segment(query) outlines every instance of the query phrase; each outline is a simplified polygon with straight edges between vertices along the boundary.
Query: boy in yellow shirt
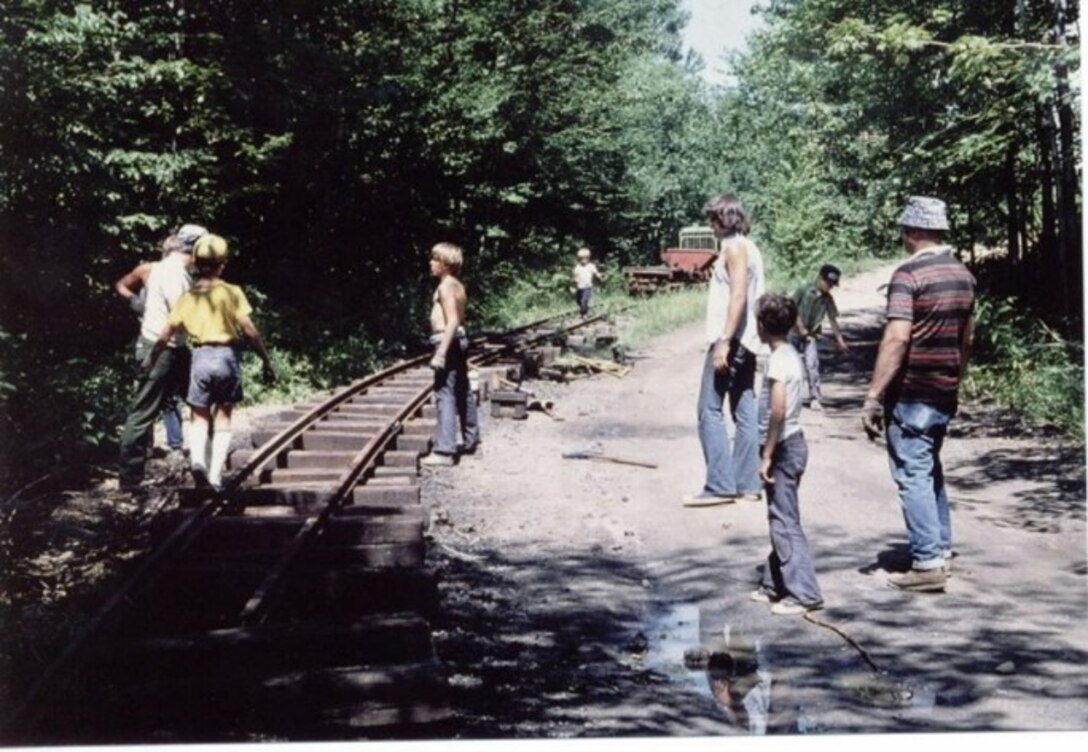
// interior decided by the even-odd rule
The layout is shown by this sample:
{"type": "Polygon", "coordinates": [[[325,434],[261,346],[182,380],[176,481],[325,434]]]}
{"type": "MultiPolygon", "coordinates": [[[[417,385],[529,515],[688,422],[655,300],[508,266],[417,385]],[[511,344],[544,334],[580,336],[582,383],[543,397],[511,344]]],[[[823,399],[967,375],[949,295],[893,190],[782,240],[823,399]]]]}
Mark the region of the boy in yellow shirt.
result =
{"type": "Polygon", "coordinates": [[[199,239],[194,247],[194,261],[199,277],[191,289],[178,300],[144,365],[150,368],[173,334],[180,329],[185,330],[194,349],[187,398],[193,416],[190,431],[191,469],[196,486],[219,488],[231,438],[231,417],[233,405],[243,399],[240,368],[235,348],[243,337],[249,340],[262,359],[265,379],[275,381],[275,373],[261,336],[249,317],[252,310],[242,289],[220,279],[229,255],[227,243],[222,237],[209,234],[199,239]],[[213,406],[218,408],[214,417],[215,431],[208,446],[213,406]]]}

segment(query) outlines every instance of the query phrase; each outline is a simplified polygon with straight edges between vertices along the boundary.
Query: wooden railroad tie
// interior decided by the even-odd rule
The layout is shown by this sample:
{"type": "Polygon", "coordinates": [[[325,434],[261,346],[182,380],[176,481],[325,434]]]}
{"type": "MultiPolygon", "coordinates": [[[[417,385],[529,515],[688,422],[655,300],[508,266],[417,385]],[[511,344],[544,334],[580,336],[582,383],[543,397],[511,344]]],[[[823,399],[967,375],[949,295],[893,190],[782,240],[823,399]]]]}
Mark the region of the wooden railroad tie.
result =
{"type": "Polygon", "coordinates": [[[512,413],[511,417],[521,420],[527,418],[529,393],[508,389],[499,389],[491,392],[491,417],[505,417],[508,413],[512,413]]]}

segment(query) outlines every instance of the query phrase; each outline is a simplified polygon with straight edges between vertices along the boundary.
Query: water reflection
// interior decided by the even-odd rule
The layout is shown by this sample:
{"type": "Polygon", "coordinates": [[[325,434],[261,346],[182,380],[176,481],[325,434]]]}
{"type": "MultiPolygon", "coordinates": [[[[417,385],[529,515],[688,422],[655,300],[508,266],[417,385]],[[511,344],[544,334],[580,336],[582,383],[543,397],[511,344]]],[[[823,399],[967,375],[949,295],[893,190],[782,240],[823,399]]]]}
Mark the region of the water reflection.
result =
{"type": "Polygon", "coordinates": [[[700,693],[709,693],[731,726],[750,735],[832,732],[828,717],[840,717],[845,708],[861,706],[886,710],[895,718],[926,718],[940,699],[934,686],[907,683],[865,668],[810,676],[811,681],[802,678],[808,673],[800,666],[774,666],[773,645],[765,643],[763,635],[754,637],[724,621],[725,615],[716,608],[703,609],[690,603],[672,608],[661,623],[660,644],[651,640],[650,662],[674,677],[682,661],[686,681],[692,682],[700,693]]]}
{"type": "Polygon", "coordinates": [[[767,733],[771,707],[772,677],[759,639],[751,644],[727,624],[723,630],[721,644],[709,651],[706,660],[706,679],[712,695],[724,712],[729,723],[739,729],[746,729],[750,734],[763,735],[767,733]]]}

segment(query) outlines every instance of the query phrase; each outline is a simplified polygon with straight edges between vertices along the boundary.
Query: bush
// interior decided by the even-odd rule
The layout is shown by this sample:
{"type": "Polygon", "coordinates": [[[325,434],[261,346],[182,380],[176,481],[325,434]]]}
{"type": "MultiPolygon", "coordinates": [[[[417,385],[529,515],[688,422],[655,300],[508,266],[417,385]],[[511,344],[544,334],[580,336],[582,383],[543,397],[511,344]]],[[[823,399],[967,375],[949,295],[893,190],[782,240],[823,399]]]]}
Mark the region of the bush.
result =
{"type": "Polygon", "coordinates": [[[981,295],[978,299],[974,350],[965,381],[965,396],[972,398],[992,398],[1031,423],[1055,426],[1071,437],[1084,442],[1084,385],[1083,344],[1066,341],[1057,332],[1024,310],[1016,299],[981,295]]]}

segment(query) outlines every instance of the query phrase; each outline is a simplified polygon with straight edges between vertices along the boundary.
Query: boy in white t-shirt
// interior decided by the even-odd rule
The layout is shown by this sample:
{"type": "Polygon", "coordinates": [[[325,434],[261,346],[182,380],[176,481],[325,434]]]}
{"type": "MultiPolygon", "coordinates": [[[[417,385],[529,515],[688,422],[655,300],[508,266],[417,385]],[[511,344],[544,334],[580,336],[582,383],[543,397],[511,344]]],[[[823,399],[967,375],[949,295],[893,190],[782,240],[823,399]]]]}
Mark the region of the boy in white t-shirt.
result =
{"type": "Polygon", "coordinates": [[[590,261],[591,253],[588,248],[580,248],[577,253],[577,263],[572,270],[571,283],[575,290],[576,298],[582,317],[588,316],[589,310],[589,304],[595,280],[603,282],[605,278],[599,271],[596,265],[590,261]]]}
{"type": "Polygon", "coordinates": [[[760,470],[768,502],[768,516],[772,549],[765,566],[761,586],[750,595],[753,601],[772,603],[771,612],[777,615],[795,615],[822,608],[823,602],[806,536],[801,526],[798,495],[798,487],[807,464],[808,450],[799,422],[805,390],[804,370],[799,354],[788,342],[788,336],[797,319],[797,307],[791,297],[773,293],[760,296],[757,306],[757,323],[759,336],[772,350],[766,369],[759,404],[760,470]]]}

